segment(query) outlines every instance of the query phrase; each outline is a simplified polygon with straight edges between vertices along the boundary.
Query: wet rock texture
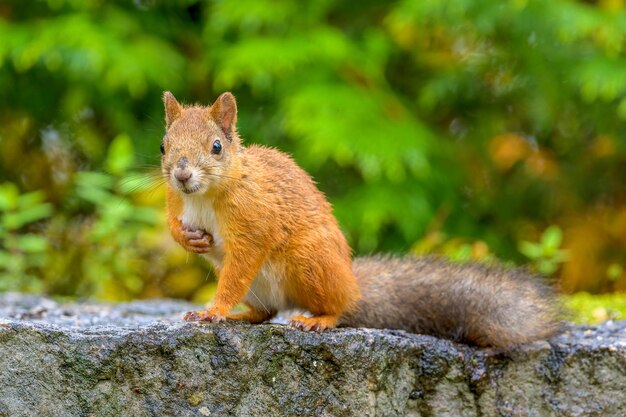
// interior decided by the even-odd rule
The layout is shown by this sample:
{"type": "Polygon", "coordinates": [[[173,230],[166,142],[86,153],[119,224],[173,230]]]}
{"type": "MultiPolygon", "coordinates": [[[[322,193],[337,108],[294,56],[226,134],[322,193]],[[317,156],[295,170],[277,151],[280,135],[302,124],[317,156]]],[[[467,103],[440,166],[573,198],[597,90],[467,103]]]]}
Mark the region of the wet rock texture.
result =
{"type": "Polygon", "coordinates": [[[193,307],[183,303],[163,300],[116,305],[90,304],[64,304],[37,297],[12,294],[0,296],[0,416],[283,416],[287,415],[348,416],[626,416],[626,322],[611,322],[595,327],[573,327],[551,341],[533,344],[509,353],[477,349],[430,337],[401,332],[360,329],[333,330],[322,335],[302,332],[278,324],[252,325],[230,323],[198,325],[180,322],[180,314],[193,307]]]}

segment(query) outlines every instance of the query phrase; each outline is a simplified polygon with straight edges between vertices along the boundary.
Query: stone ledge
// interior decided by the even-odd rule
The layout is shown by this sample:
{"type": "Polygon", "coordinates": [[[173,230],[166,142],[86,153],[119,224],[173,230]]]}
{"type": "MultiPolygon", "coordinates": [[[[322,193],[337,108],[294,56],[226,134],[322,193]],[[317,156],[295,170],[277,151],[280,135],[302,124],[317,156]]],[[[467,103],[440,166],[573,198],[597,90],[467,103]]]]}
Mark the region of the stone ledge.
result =
{"type": "Polygon", "coordinates": [[[508,353],[476,349],[436,338],[393,331],[342,329],[319,334],[305,333],[278,324],[250,325],[233,323],[200,325],[180,322],[180,313],[193,307],[181,302],[162,300],[115,305],[97,304],[60,304],[44,298],[14,294],[0,295],[0,416],[256,416],[310,415],[332,416],[625,416],[626,408],[626,322],[611,322],[592,327],[572,327],[551,341],[532,344],[508,353]]]}

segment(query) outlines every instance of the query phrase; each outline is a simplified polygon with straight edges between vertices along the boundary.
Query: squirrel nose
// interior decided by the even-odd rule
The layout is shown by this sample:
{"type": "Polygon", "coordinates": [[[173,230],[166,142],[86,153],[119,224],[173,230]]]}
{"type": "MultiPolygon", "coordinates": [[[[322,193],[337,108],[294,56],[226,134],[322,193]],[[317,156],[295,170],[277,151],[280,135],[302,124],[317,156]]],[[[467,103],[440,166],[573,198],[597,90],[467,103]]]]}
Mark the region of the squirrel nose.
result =
{"type": "Polygon", "coordinates": [[[191,170],[184,168],[186,169],[176,169],[174,172],[174,177],[179,181],[184,183],[191,178],[192,174],[191,170]]]}

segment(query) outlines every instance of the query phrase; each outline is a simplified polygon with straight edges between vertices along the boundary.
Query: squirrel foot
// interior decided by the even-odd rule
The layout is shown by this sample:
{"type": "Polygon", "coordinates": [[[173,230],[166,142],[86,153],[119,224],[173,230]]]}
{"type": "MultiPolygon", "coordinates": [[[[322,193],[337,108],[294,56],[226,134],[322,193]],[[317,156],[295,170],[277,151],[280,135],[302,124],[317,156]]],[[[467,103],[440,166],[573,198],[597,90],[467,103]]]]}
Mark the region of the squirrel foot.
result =
{"type": "Polygon", "coordinates": [[[206,253],[210,251],[214,243],[212,235],[201,229],[197,229],[187,226],[183,226],[181,230],[182,234],[183,240],[182,244],[185,249],[191,252],[198,253],[206,253]]]}
{"type": "Polygon", "coordinates": [[[225,320],[225,316],[219,313],[217,309],[213,308],[207,310],[203,310],[187,312],[183,317],[183,320],[193,322],[199,322],[199,321],[215,323],[220,322],[225,320]]]}
{"type": "Polygon", "coordinates": [[[310,331],[321,332],[327,329],[330,329],[335,327],[338,319],[338,315],[323,315],[311,317],[306,317],[299,315],[300,316],[293,317],[290,321],[290,325],[293,327],[303,331],[310,331]]]}

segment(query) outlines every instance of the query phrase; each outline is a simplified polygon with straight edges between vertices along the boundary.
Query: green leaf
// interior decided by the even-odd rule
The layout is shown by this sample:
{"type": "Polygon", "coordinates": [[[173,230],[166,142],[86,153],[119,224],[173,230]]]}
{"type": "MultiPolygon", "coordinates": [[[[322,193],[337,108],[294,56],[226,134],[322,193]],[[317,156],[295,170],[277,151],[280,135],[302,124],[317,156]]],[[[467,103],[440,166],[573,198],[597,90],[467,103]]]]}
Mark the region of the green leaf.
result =
{"type": "Polygon", "coordinates": [[[545,275],[550,275],[555,272],[558,268],[557,264],[551,261],[547,260],[541,260],[537,263],[537,267],[539,271],[539,272],[545,275]]]}
{"type": "Polygon", "coordinates": [[[17,205],[18,198],[19,194],[19,190],[15,184],[6,182],[6,183],[0,184],[0,211],[4,211],[14,209],[17,205]]]}
{"type": "Polygon", "coordinates": [[[46,195],[41,191],[36,191],[23,194],[18,197],[17,206],[18,210],[26,209],[34,205],[36,205],[44,201],[46,195]]]}
{"type": "Polygon", "coordinates": [[[112,176],[105,173],[97,172],[85,171],[81,171],[76,174],[75,179],[77,186],[87,188],[112,189],[116,180],[112,176]]]}
{"type": "Polygon", "coordinates": [[[562,233],[561,229],[557,226],[553,225],[545,230],[542,236],[542,245],[544,249],[548,252],[554,252],[561,245],[562,239],[562,233]]]}
{"type": "Polygon", "coordinates": [[[44,252],[48,246],[48,242],[46,238],[42,236],[31,234],[27,234],[17,237],[17,243],[18,247],[23,251],[29,253],[44,252]]]}
{"type": "Polygon", "coordinates": [[[109,191],[102,189],[96,188],[81,187],[77,189],[77,194],[84,200],[98,206],[106,204],[113,196],[109,191]]]}
{"type": "Polygon", "coordinates": [[[519,251],[524,255],[532,260],[536,260],[541,258],[543,254],[543,250],[541,245],[534,243],[526,241],[519,242],[519,251]]]}
{"type": "Polygon", "coordinates": [[[108,172],[118,175],[122,175],[130,168],[134,165],[134,147],[131,138],[126,134],[120,134],[114,139],[109,147],[107,158],[105,162],[105,166],[108,172]]]}
{"type": "Polygon", "coordinates": [[[52,206],[47,203],[23,209],[19,211],[5,214],[2,220],[4,227],[9,230],[16,230],[26,225],[43,219],[49,216],[52,212],[52,206]]]}

